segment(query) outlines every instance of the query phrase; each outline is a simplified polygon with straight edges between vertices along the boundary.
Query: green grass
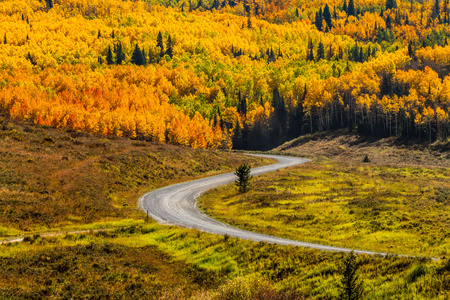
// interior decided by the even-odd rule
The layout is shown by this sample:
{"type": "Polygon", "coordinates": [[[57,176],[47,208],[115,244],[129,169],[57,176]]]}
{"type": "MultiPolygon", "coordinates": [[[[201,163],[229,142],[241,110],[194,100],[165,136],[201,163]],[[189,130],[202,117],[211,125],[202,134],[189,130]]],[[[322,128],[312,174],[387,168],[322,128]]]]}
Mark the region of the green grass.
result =
{"type": "MultiPolygon", "coordinates": [[[[92,298],[100,295],[113,299],[125,297],[156,299],[165,295],[171,299],[222,299],[228,293],[246,293],[244,287],[254,290],[251,296],[242,299],[269,299],[267,293],[275,295],[273,299],[334,299],[338,294],[337,287],[341,278],[341,262],[345,254],[328,252],[289,246],[283,246],[240,240],[230,237],[217,236],[193,230],[160,225],[152,223],[118,229],[114,231],[49,238],[30,238],[27,242],[0,246],[0,297],[7,298],[14,295],[18,298],[30,297],[41,298],[59,297],[92,298]],[[152,295],[147,294],[149,290],[154,291],[152,295]]],[[[364,282],[367,299],[445,299],[450,288],[450,264],[446,261],[432,261],[418,258],[382,257],[360,255],[358,259],[360,266],[358,273],[364,282]]]]}
{"type": "Polygon", "coordinates": [[[199,201],[201,207],[208,214],[221,220],[245,229],[298,240],[337,246],[391,253],[440,257],[450,256],[450,169],[407,167],[403,168],[328,162],[326,163],[313,163],[254,178],[250,192],[240,195],[232,185],[216,189],[202,196],[199,201]]]}

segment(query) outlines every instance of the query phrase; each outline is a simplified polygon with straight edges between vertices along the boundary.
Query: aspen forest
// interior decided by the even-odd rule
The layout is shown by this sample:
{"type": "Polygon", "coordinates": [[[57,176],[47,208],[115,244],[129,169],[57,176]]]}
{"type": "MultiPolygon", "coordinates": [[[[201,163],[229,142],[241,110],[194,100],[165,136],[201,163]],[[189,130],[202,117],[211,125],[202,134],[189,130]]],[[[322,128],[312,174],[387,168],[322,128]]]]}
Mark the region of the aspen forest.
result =
{"type": "Polygon", "coordinates": [[[266,150],[304,134],[345,128],[363,135],[378,137],[392,136],[429,142],[447,139],[449,134],[450,90],[449,1],[343,0],[306,1],[302,0],[157,0],[145,1],[97,0],[4,0],[0,4],[0,111],[11,118],[48,126],[201,148],[247,149],[266,150]]]}

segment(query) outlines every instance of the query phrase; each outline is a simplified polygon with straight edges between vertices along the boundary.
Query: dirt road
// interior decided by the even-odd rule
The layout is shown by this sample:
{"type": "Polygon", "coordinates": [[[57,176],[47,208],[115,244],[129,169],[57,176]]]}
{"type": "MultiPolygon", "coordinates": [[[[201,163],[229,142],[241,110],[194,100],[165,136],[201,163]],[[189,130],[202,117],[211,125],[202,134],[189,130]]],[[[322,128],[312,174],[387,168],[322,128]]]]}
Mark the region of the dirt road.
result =
{"type": "MultiPolygon", "coordinates": [[[[292,245],[330,251],[341,251],[348,252],[353,251],[360,254],[381,255],[386,255],[385,253],[381,253],[316,244],[286,239],[248,231],[236,228],[213,219],[200,212],[196,206],[196,198],[201,194],[211,189],[234,181],[237,177],[232,173],[220,175],[182,183],[155,190],[143,196],[139,199],[139,206],[153,218],[161,223],[175,225],[188,228],[194,228],[206,232],[223,235],[227,235],[243,239],[288,245],[292,245]]],[[[253,169],[252,173],[254,176],[284,168],[308,162],[310,160],[299,158],[286,156],[258,155],[279,160],[274,164],[253,169]]]]}

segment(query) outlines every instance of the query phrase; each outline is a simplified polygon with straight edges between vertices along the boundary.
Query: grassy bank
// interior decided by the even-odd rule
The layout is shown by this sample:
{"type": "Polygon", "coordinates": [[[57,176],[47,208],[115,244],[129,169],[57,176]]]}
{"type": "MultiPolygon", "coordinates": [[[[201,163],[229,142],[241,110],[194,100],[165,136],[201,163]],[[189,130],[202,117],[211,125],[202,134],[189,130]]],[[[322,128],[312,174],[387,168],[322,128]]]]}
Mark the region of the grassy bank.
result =
{"type": "MultiPolygon", "coordinates": [[[[18,298],[94,298],[100,296],[111,299],[128,298],[163,299],[232,299],[240,295],[245,299],[335,299],[338,294],[338,286],[342,276],[342,261],[344,254],[327,252],[288,246],[281,246],[240,240],[229,237],[217,236],[196,231],[152,224],[144,224],[114,231],[43,239],[38,237],[28,239],[25,243],[0,246],[0,252],[3,257],[0,262],[0,294],[5,299],[18,298]]],[[[358,261],[360,265],[358,273],[364,283],[365,299],[444,299],[450,286],[450,267],[447,261],[432,261],[414,258],[359,256],[358,261]]]]}

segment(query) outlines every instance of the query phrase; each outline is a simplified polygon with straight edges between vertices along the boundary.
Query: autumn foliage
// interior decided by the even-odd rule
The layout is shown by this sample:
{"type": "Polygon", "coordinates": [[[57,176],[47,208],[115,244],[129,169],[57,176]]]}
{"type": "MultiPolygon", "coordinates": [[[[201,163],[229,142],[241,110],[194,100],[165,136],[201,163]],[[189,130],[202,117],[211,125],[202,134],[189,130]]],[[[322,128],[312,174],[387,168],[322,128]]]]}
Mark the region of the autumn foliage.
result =
{"type": "Polygon", "coordinates": [[[269,148],[305,133],[341,128],[376,136],[394,135],[427,140],[448,139],[450,100],[448,69],[450,48],[447,44],[449,17],[447,1],[418,3],[407,1],[339,1],[335,0],[302,2],[290,1],[168,1],[69,0],[39,1],[31,0],[9,1],[0,3],[0,109],[15,119],[32,121],[38,124],[203,148],[269,148]]]}

